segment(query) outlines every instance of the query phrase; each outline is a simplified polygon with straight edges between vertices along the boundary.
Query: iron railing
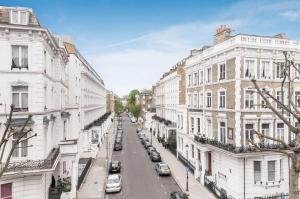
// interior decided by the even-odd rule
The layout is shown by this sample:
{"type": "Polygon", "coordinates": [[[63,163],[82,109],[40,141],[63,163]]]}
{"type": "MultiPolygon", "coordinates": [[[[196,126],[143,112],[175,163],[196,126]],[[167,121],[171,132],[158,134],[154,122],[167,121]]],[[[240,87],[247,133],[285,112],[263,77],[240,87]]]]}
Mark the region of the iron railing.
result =
{"type": "Polygon", "coordinates": [[[78,191],[80,187],[90,167],[92,162],[92,158],[89,158],[89,159],[86,164],[80,176],[78,178],[77,189],[78,191]]]}
{"type": "MultiPolygon", "coordinates": [[[[233,153],[242,153],[257,152],[261,152],[258,150],[253,146],[241,146],[237,147],[237,146],[233,144],[223,143],[219,141],[216,139],[212,139],[206,138],[208,137],[194,135],[194,140],[202,144],[208,144],[222,149],[233,153]]],[[[284,150],[285,148],[286,147],[281,144],[275,144],[265,143],[261,142],[263,143],[258,143],[258,146],[262,149],[282,149],[284,150]]],[[[291,143],[288,145],[292,147],[294,144],[295,143],[291,143]]]]}
{"type": "Polygon", "coordinates": [[[26,160],[16,161],[10,162],[6,170],[6,172],[11,172],[24,171],[33,170],[50,169],[52,168],[59,154],[59,149],[57,148],[53,148],[47,159],[39,160],[26,160]]]}

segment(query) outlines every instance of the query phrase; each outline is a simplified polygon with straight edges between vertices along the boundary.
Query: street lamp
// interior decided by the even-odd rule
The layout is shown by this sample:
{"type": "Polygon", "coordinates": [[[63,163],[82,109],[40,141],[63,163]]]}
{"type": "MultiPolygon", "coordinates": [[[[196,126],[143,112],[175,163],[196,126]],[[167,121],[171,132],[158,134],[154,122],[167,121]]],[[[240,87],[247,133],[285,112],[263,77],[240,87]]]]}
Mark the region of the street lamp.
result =
{"type": "Polygon", "coordinates": [[[108,132],[106,132],[106,142],[107,156],[107,168],[108,170],[109,162],[108,161],[109,157],[109,153],[108,140],[108,132]]]}
{"type": "Polygon", "coordinates": [[[186,149],[186,157],[187,161],[186,170],[186,190],[188,193],[188,178],[189,166],[188,153],[189,145],[187,144],[185,145],[186,149]]]}
{"type": "Polygon", "coordinates": [[[153,122],[151,120],[151,128],[150,132],[151,136],[151,146],[152,144],[152,131],[153,133],[152,124],[153,122]]]}

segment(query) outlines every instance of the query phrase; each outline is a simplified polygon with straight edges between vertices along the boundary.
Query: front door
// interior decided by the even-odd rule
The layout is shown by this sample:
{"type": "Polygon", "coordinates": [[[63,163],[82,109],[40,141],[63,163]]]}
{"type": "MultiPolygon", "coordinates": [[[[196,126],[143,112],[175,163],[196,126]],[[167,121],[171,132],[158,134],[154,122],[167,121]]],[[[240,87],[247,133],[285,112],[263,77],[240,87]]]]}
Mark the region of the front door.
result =
{"type": "Polygon", "coordinates": [[[208,163],[207,161],[208,165],[208,166],[207,170],[209,174],[210,173],[211,175],[212,169],[212,165],[211,160],[212,162],[211,157],[211,152],[208,152],[207,155],[207,159],[208,163]]]}

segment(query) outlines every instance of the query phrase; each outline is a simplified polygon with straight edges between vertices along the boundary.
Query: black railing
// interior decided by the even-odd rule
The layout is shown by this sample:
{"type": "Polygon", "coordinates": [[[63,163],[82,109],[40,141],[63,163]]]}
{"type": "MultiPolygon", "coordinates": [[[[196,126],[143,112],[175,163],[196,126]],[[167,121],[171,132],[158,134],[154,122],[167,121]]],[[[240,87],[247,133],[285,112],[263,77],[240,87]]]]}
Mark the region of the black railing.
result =
{"type": "MultiPolygon", "coordinates": [[[[261,152],[253,146],[241,146],[237,147],[237,146],[233,144],[223,143],[219,141],[216,139],[210,139],[203,136],[199,136],[195,135],[194,138],[194,140],[202,144],[208,144],[222,149],[233,153],[242,153],[257,152],[261,152]]],[[[258,143],[258,146],[262,149],[285,149],[285,147],[281,144],[276,144],[262,143],[258,143]]],[[[295,144],[291,143],[288,145],[292,146],[295,144]]]]}
{"type": "Polygon", "coordinates": [[[23,171],[32,170],[51,169],[53,166],[59,154],[59,150],[58,148],[54,148],[51,152],[47,159],[41,160],[28,160],[16,161],[10,162],[7,169],[6,168],[6,172],[10,172],[23,171]]]}
{"type": "Polygon", "coordinates": [[[80,187],[90,167],[92,162],[92,158],[89,158],[89,159],[86,164],[81,174],[78,178],[77,190],[79,190],[80,187]]]}
{"type": "Polygon", "coordinates": [[[89,124],[84,127],[84,130],[88,130],[94,126],[101,126],[107,119],[111,114],[111,112],[108,112],[104,114],[99,118],[95,120],[89,124]]]}

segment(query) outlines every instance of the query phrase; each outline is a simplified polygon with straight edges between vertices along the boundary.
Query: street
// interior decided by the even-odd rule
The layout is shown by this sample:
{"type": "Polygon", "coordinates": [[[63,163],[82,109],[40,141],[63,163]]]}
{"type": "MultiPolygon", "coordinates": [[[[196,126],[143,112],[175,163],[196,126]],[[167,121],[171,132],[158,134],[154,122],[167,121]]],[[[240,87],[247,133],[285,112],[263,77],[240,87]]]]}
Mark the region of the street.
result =
{"type": "Polygon", "coordinates": [[[114,151],[112,155],[112,160],[120,160],[122,164],[122,170],[121,174],[123,178],[123,183],[122,192],[115,194],[110,194],[106,195],[106,198],[113,199],[165,199],[169,198],[169,194],[173,191],[179,191],[180,189],[173,178],[174,177],[159,177],[154,169],[155,163],[151,162],[146,151],[143,147],[138,138],[136,132],[136,125],[131,123],[128,117],[123,117],[123,128],[124,132],[123,137],[123,151],[114,151]]]}

